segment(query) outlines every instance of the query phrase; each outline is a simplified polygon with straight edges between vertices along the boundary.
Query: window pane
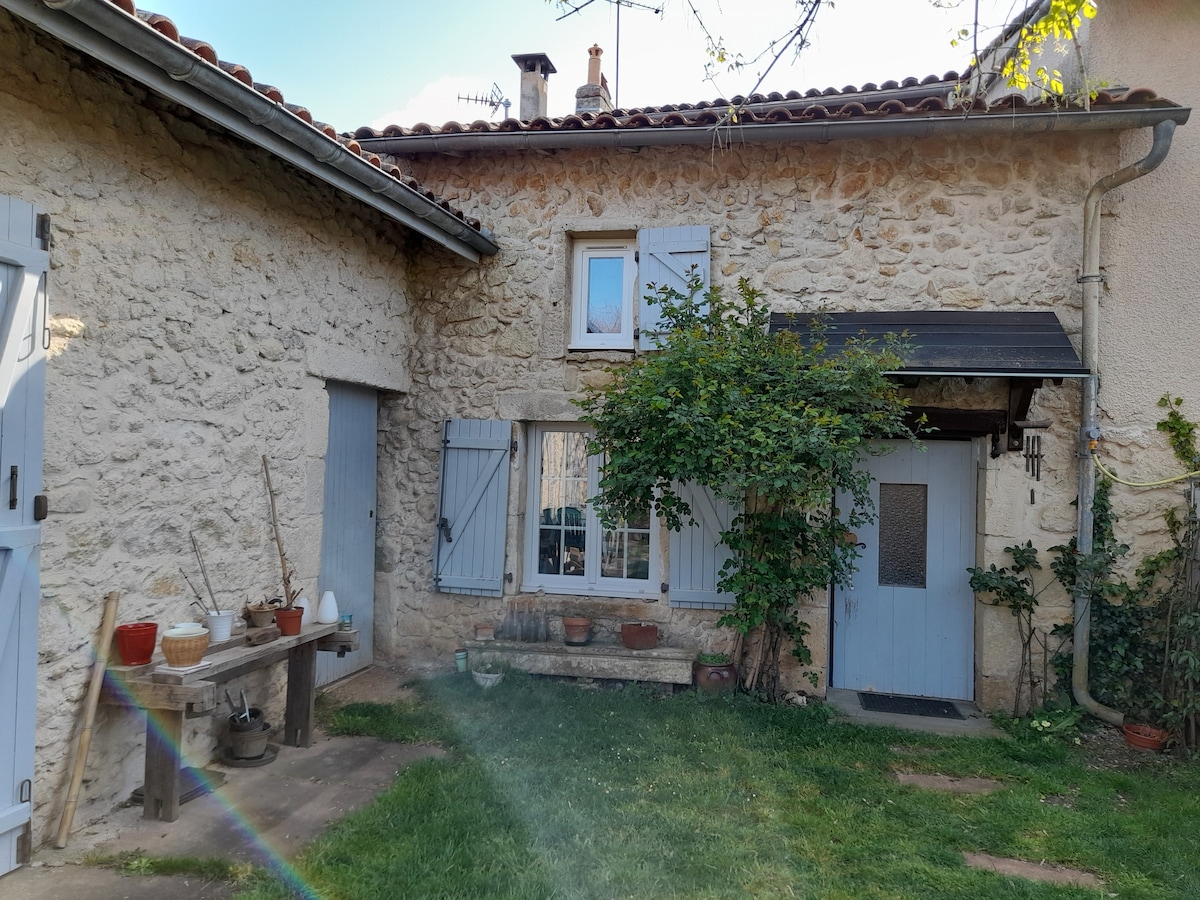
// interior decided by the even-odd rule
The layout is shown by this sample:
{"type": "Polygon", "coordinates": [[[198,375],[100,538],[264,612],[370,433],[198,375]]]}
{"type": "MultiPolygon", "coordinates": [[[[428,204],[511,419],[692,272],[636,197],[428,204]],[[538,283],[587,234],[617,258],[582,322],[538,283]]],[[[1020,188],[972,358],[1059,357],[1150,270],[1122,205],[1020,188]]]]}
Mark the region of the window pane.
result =
{"type": "Polygon", "coordinates": [[[879,585],[924,588],[926,584],[927,504],[927,486],[923,484],[897,484],[881,483],[879,505],[879,560],[878,581],[879,585]]]}
{"type": "Polygon", "coordinates": [[[587,332],[591,334],[620,334],[622,329],[623,285],[624,257],[600,257],[592,256],[587,258],[588,272],[586,281],[587,289],[587,332]]]}
{"type": "Polygon", "coordinates": [[[581,432],[548,432],[542,432],[539,495],[540,522],[539,527],[538,573],[583,576],[585,572],[584,560],[585,542],[585,507],[588,494],[587,435],[581,432]]]}

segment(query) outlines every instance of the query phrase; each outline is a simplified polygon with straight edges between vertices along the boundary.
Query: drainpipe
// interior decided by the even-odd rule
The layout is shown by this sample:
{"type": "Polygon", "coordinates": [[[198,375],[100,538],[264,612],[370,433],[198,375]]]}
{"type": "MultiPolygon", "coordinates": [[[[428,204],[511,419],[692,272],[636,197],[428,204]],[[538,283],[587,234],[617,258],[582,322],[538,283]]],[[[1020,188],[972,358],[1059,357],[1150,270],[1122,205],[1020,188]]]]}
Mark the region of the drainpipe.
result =
{"type": "MultiPolygon", "coordinates": [[[[1100,207],[1102,199],[1107,192],[1153,171],[1167,157],[1176,125],[1174,120],[1165,120],[1153,126],[1153,144],[1148,154],[1141,160],[1100,179],[1091,189],[1084,203],[1082,287],[1082,335],[1083,363],[1091,373],[1084,383],[1079,438],[1078,516],[1077,549],[1081,558],[1090,555],[1093,549],[1093,500],[1095,488],[1095,467],[1092,455],[1095,442],[1100,436],[1097,401],[1099,378],[1098,348],[1100,288],[1104,278],[1100,271],[1100,207]]],[[[1089,662],[1091,578],[1085,574],[1077,583],[1074,592],[1073,670],[1072,685],[1074,697],[1090,714],[1118,726],[1124,723],[1124,714],[1100,703],[1090,694],[1088,672],[1089,662]]]]}

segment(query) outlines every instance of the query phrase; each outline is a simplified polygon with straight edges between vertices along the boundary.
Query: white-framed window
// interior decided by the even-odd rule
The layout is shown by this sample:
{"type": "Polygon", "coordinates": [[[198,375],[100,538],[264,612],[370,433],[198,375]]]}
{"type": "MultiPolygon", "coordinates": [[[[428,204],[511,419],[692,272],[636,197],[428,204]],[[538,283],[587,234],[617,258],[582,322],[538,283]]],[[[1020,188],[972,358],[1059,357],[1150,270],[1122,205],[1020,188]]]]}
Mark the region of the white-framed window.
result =
{"type": "Polygon", "coordinates": [[[575,239],[573,255],[572,315],[571,349],[633,349],[634,343],[637,273],[636,257],[637,241],[631,237],[626,239],[575,239]]]}
{"type": "Polygon", "coordinates": [[[530,428],[530,442],[525,574],[522,590],[544,590],[557,593],[628,597],[659,596],[661,579],[658,543],[658,523],[651,511],[637,521],[626,521],[614,528],[605,528],[587,498],[598,495],[601,458],[586,454],[590,432],[584,425],[568,424],[535,425],[530,428]]]}

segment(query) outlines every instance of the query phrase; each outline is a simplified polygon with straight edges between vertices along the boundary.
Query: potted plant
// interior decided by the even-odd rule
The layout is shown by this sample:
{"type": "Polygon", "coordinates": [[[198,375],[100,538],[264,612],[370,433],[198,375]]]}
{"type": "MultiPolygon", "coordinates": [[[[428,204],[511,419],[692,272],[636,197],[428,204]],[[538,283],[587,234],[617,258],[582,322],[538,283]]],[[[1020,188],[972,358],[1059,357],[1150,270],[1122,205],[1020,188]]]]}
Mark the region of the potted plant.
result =
{"type": "Polygon", "coordinates": [[[719,652],[715,653],[701,653],[693,665],[694,680],[697,688],[700,692],[716,694],[733,692],[737,683],[737,675],[736,668],[726,653],[719,652]]]}
{"type": "Polygon", "coordinates": [[[265,453],[262,458],[264,475],[269,496],[272,524],[281,567],[284,592],[281,605],[275,608],[275,621],[282,635],[295,635],[300,634],[303,610],[294,608],[294,604],[301,592],[299,587],[293,588],[291,580],[295,573],[286,557],[282,541],[277,515],[275,497],[270,477],[268,459],[265,453]]]}

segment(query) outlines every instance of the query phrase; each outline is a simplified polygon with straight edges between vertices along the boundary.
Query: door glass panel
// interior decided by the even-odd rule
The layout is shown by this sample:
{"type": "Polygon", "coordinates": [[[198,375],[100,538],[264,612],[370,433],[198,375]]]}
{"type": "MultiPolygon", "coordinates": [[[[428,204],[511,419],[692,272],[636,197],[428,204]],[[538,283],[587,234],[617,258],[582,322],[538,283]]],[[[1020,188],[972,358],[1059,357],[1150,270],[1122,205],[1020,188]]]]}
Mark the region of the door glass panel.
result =
{"type": "Polygon", "coordinates": [[[878,584],[886,586],[911,587],[922,588],[926,587],[927,507],[927,486],[923,484],[907,484],[879,483],[878,532],[878,584]]]}
{"type": "Polygon", "coordinates": [[[546,432],[542,434],[540,486],[540,507],[538,572],[542,574],[570,575],[581,576],[585,574],[584,555],[585,551],[584,522],[587,493],[587,435],[582,432],[546,432]]]}

